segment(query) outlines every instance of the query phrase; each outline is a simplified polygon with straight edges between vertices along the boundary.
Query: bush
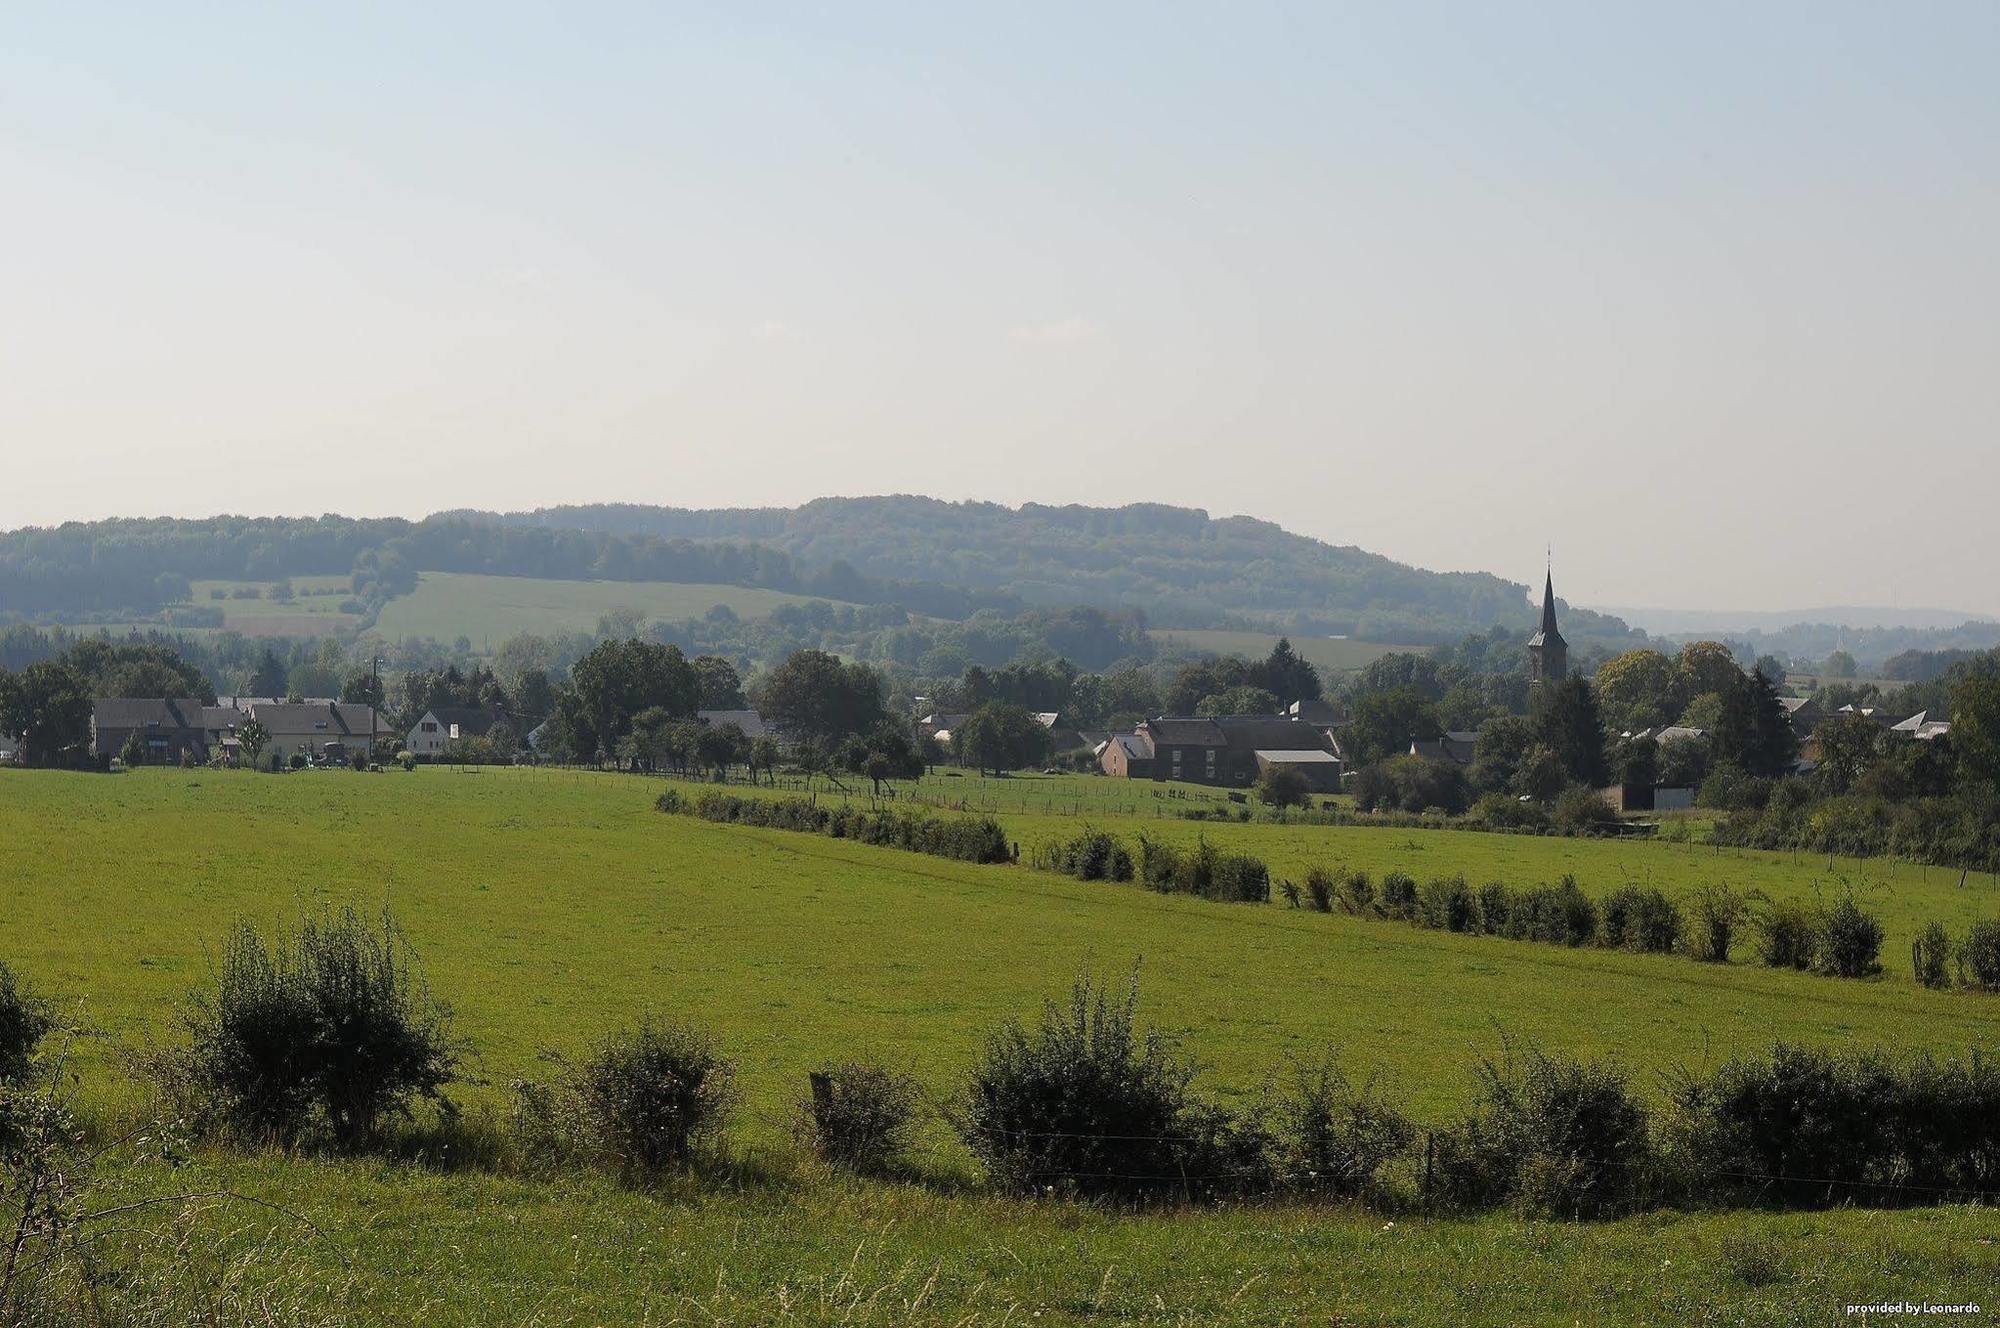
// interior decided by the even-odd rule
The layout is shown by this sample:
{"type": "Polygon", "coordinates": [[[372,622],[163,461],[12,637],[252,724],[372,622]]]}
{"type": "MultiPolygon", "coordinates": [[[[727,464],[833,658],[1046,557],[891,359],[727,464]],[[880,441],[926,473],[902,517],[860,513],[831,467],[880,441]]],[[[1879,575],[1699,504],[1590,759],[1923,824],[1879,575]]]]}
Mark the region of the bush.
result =
{"type": "Polygon", "coordinates": [[[1573,877],[1566,875],[1557,886],[1543,885],[1521,892],[1511,899],[1501,934],[1509,939],[1538,941],[1575,947],[1590,943],[1598,932],[1597,906],[1582,892],[1573,877]]]}
{"type": "Polygon", "coordinates": [[[1339,900],[1343,912],[1353,915],[1372,915],[1375,910],[1375,893],[1368,873],[1357,869],[1349,871],[1341,878],[1339,900]]]}
{"type": "Polygon", "coordinates": [[[1832,1202],[1882,1173],[1889,1156],[1889,1120],[1900,1099],[1895,1074],[1878,1054],[1840,1054],[1779,1043],[1766,1057],[1732,1059],[1707,1080],[1685,1079],[1672,1091],[1674,1149],[1683,1181],[1696,1193],[1768,1194],[1793,1204],[1832,1202]]]}
{"type": "Polygon", "coordinates": [[[1501,1063],[1486,1062],[1482,1068],[1479,1101],[1473,1114],[1437,1135],[1433,1167],[1434,1183],[1447,1201],[1466,1207],[1512,1205],[1533,1213],[1569,1217],[1600,1217],[1630,1210],[1650,1196],[1658,1178],[1647,1116],[1621,1069],[1531,1051],[1517,1059],[1511,1048],[1501,1063]]]}
{"type": "Polygon", "coordinates": [[[415,755],[406,750],[399,750],[394,758],[396,763],[406,772],[413,771],[416,763],[415,755]]]}
{"type": "Polygon", "coordinates": [[[384,1115],[407,1114],[413,1098],[442,1102],[441,1090],[455,1079],[459,1055],[448,1034],[449,1011],[431,998],[414,972],[410,954],[386,915],[378,933],[350,910],[334,918],[303,920],[295,936],[281,933],[270,947],[245,923],[224,946],[215,988],[195,995],[183,1014],[190,1042],[163,1063],[168,1088],[199,1116],[252,1138],[291,1141],[321,1130],[338,1146],[350,1149],[371,1142],[384,1115]]]}
{"type": "Polygon", "coordinates": [[[1489,792],[1478,799],[1472,810],[1472,816],[1490,830],[1539,831],[1547,829],[1550,824],[1549,813],[1537,802],[1525,801],[1504,792],[1489,792]]]}
{"type": "Polygon", "coordinates": [[[1306,883],[1306,893],[1312,908],[1316,911],[1327,913],[1332,911],[1336,882],[1333,876],[1323,868],[1315,867],[1308,872],[1306,883]]]}
{"type": "Polygon", "coordinates": [[[7,965],[0,961],[0,1080],[18,1084],[26,1082],[30,1075],[34,1054],[40,1042],[54,1028],[54,1021],[46,1003],[24,988],[7,965]]]}
{"type": "Polygon", "coordinates": [[[1951,982],[1949,965],[1953,947],[1948,933],[1942,924],[1933,921],[1920,934],[1913,946],[1913,966],[1916,979],[1923,986],[1935,989],[1948,987],[1951,982]]]}
{"type": "Polygon", "coordinates": [[[1258,859],[1244,855],[1223,854],[1204,839],[1193,849],[1184,851],[1141,834],[1138,877],[1149,888],[1165,893],[1187,893],[1222,902],[1269,902],[1270,880],[1267,867],[1258,859]]]}
{"type": "Polygon", "coordinates": [[[1049,1001],[1033,1033],[1011,1021],[993,1036],[972,1070],[953,1126],[998,1187],[1019,1193],[1138,1198],[1177,1196],[1200,1200],[1252,1192],[1270,1180],[1259,1158],[1264,1140],[1254,1128],[1190,1097],[1191,1068],[1159,1033],[1135,1031],[1136,983],[1115,1001],[1082,977],[1064,1006],[1049,1001]]]}
{"type": "Polygon", "coordinates": [[[1613,891],[1604,901],[1601,911],[1601,941],[1605,946],[1647,953],[1669,953],[1679,947],[1682,927],[1679,910],[1660,890],[1624,885],[1613,891]]]}
{"type": "Polygon", "coordinates": [[[1377,1096],[1371,1084],[1355,1089],[1331,1056],[1318,1067],[1296,1066],[1293,1081],[1278,1097],[1274,1110],[1279,1179],[1291,1189],[1305,1193],[1338,1198],[1361,1198],[1376,1187],[1381,1169],[1409,1146],[1417,1131],[1411,1121],[1377,1096]]]}
{"type": "Polygon", "coordinates": [[[733,1067],[706,1033],[686,1026],[649,1024],[606,1040],[580,1065],[564,1064],[565,1074],[555,1085],[519,1085],[523,1136],[550,1152],[586,1156],[614,1168],[629,1181],[688,1166],[722,1129],[734,1100],[733,1067]]]}
{"type": "Polygon", "coordinates": [[[1797,900],[1779,900],[1772,903],[1759,920],[1758,956],[1766,966],[1804,970],[1812,967],[1818,928],[1812,910],[1797,900]]]}
{"type": "Polygon", "coordinates": [[[1012,861],[1012,848],[1001,825],[991,817],[945,817],[853,808],[827,809],[806,798],[765,799],[707,791],[688,804],[677,793],[670,799],[665,793],[655,802],[658,811],[687,812],[710,821],[812,833],[975,863],[994,864],[1012,861]]]}
{"type": "Polygon", "coordinates": [[[1512,892],[1504,882],[1492,881],[1481,887],[1479,894],[1479,909],[1482,930],[1489,935],[1504,935],[1513,904],[1512,892]]]}
{"type": "Polygon", "coordinates": [[[1087,829],[1074,837],[1047,848],[1043,856],[1043,866],[1082,880],[1132,881],[1135,873],[1135,865],[1131,854],[1116,838],[1105,832],[1087,829]]]}
{"type": "Polygon", "coordinates": [[[1689,953],[1699,962],[1728,963],[1735,934],[1748,908],[1744,899],[1726,886],[1710,885],[1694,895],[1686,940],[1689,953]]]}
{"type": "Polygon", "coordinates": [[[1972,923],[1959,950],[1959,963],[1961,978],[1970,985],[1988,991],[2000,990],[2000,920],[1986,919],[1972,923]]]}
{"type": "Polygon", "coordinates": [[[1285,879],[1280,886],[1280,891],[1288,908],[1297,909],[1301,907],[1302,895],[1300,888],[1296,883],[1285,879]]]}
{"type": "Polygon", "coordinates": [[[1418,888],[1414,878],[1400,871],[1393,871],[1384,876],[1376,907],[1381,916],[1395,920],[1412,921],[1417,917],[1418,888]]]}
{"type": "Polygon", "coordinates": [[[1462,876],[1431,881],[1420,890],[1417,906],[1417,919],[1426,927],[1460,933],[1473,932],[1480,929],[1478,902],[1462,876]]]}
{"type": "Polygon", "coordinates": [[[1819,918],[1817,956],[1821,970],[1834,976],[1856,978],[1880,973],[1879,953],[1882,941],[1882,931],[1878,920],[1857,906],[1851,896],[1845,896],[1819,918]]]}
{"type": "Polygon", "coordinates": [[[1573,785],[1563,791],[1556,799],[1551,810],[1551,822],[1558,830],[1567,834],[1597,834],[1619,823],[1618,815],[1596,790],[1582,785],[1573,785]]]}
{"type": "Polygon", "coordinates": [[[872,1065],[847,1063],[812,1074],[811,1091],[801,1106],[799,1132],[807,1147],[829,1164],[868,1174],[884,1174],[897,1167],[906,1149],[920,1098],[918,1086],[911,1077],[872,1065]]]}

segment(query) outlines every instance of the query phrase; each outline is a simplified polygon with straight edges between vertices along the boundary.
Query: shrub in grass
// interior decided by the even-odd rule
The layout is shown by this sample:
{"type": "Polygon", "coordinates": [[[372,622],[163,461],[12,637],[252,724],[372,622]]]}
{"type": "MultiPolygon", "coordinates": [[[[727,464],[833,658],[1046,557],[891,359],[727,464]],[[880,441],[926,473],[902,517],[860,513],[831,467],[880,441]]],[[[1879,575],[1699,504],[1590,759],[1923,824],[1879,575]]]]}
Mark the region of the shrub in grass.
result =
{"type": "Polygon", "coordinates": [[[1221,854],[1215,860],[1206,897],[1228,902],[1264,903],[1270,900],[1270,877],[1266,866],[1260,859],[1240,854],[1221,854]]]}
{"type": "Polygon", "coordinates": [[[1520,892],[1512,900],[1501,935],[1511,939],[1532,940],[1575,947],[1587,944],[1598,934],[1598,913],[1595,903],[1586,896],[1571,876],[1566,876],[1556,886],[1542,885],[1520,892]]]}
{"type": "Polygon", "coordinates": [[[1462,875],[1431,881],[1420,889],[1417,905],[1417,919],[1425,927],[1463,933],[1480,930],[1478,901],[1462,875]]]}
{"type": "Polygon", "coordinates": [[[582,1064],[571,1068],[564,1089],[573,1099],[586,1146],[630,1180],[686,1166],[721,1131],[734,1100],[733,1066],[706,1032],[687,1026],[646,1024],[633,1031],[607,1038],[582,1064]]]}
{"type": "Polygon", "coordinates": [[[321,1133],[337,1146],[350,1149],[371,1143],[384,1116],[405,1115],[418,1098],[441,1104],[441,1090],[455,1079],[458,1061],[446,1007],[432,999],[416,973],[408,950],[386,915],[377,931],[350,910],[333,917],[303,920],[295,933],[281,932],[269,946],[245,923],[224,944],[215,987],[195,995],[184,1013],[189,1042],[162,1062],[166,1086],[204,1119],[251,1138],[290,1141],[321,1133]]]}
{"type": "Polygon", "coordinates": [[[1790,1204],[1815,1204],[1860,1197],[1891,1168],[1892,1121],[1901,1097],[1895,1072],[1878,1053],[1850,1054],[1779,1043],[1767,1055],[1731,1059],[1707,1079],[1685,1078],[1673,1088],[1670,1134],[1678,1174],[1693,1194],[1775,1198],[1790,1204]]]}
{"type": "Polygon", "coordinates": [[[906,1149],[920,1099],[919,1087],[911,1077],[877,1066],[849,1062],[813,1074],[810,1092],[801,1106],[799,1131],[808,1148],[830,1164],[869,1174],[882,1174],[895,1168],[906,1149]]]}
{"type": "Polygon", "coordinates": [[[1150,837],[1142,833],[1139,837],[1140,852],[1137,867],[1138,878],[1146,887],[1162,893],[1170,893],[1177,889],[1183,854],[1176,846],[1150,837]]]}
{"type": "Polygon", "coordinates": [[[1504,935],[1513,904],[1513,893],[1504,882],[1493,881],[1481,886],[1479,893],[1479,909],[1481,928],[1488,935],[1504,935]]]}
{"type": "Polygon", "coordinates": [[[1130,1198],[1179,1197],[1202,1199],[1241,1192],[1259,1180],[1259,1132],[1196,1100],[1189,1091],[1193,1069],[1161,1034],[1136,1030],[1136,982],[1114,999],[1086,978],[1079,978],[1066,1005],[1050,1001],[1033,1031],[1011,1021],[993,1035],[971,1071],[953,1126],[997,1186],[1011,1192],[1130,1198]]]}
{"type": "Polygon", "coordinates": [[[1131,881],[1136,871],[1131,853],[1113,836],[1106,832],[1087,829],[1073,837],[1049,847],[1043,854],[1044,864],[1051,869],[1082,880],[1131,881]]]}
{"type": "Polygon", "coordinates": [[[1813,966],[1818,928],[1811,909],[1798,900],[1778,900],[1772,902],[1759,919],[1758,956],[1766,966],[1804,970],[1813,966]]]}
{"type": "Polygon", "coordinates": [[[1392,871],[1384,876],[1376,904],[1377,910],[1382,917],[1403,921],[1413,921],[1417,918],[1418,898],[1418,887],[1414,878],[1400,871],[1392,871]]]}
{"type": "Polygon", "coordinates": [[[1375,911],[1375,894],[1369,873],[1356,869],[1344,873],[1340,880],[1339,901],[1342,911],[1351,915],[1372,915],[1375,911]]]}
{"type": "Polygon", "coordinates": [[[1710,885],[1697,892],[1691,901],[1690,914],[1686,935],[1686,943],[1689,954],[1699,962],[1728,963],[1734,937],[1748,911],[1746,901],[1727,886],[1710,885]]]}
{"type": "Polygon", "coordinates": [[[2000,990],[2000,920],[1984,919],[1972,923],[1958,953],[1961,979],[1969,985],[1988,991],[2000,990]]]}
{"type": "Polygon", "coordinates": [[[1931,922],[1920,934],[1913,947],[1913,965],[1915,978],[1923,986],[1935,989],[1945,988],[1951,984],[1950,963],[1953,947],[1948,932],[1941,923],[1931,922]]]}
{"type": "Polygon", "coordinates": [[[1581,785],[1574,785],[1566,789],[1558,796],[1551,809],[1551,822],[1560,833],[1575,835],[1602,834],[1619,823],[1618,815],[1593,788],[1581,785]]]}
{"type": "Polygon", "coordinates": [[[1598,936],[1604,946],[1646,953],[1668,953],[1679,947],[1682,925],[1679,909],[1662,891],[1627,884],[1616,889],[1604,899],[1598,936]]]}
{"type": "Polygon", "coordinates": [[[54,1021],[46,1003],[21,985],[12,971],[4,962],[0,962],[0,1081],[23,1083],[29,1078],[35,1052],[42,1039],[53,1029],[54,1021]]]}
{"type": "Polygon", "coordinates": [[[1371,1084],[1356,1088],[1331,1056],[1317,1066],[1296,1065],[1292,1080],[1277,1096],[1272,1113],[1278,1177],[1290,1190],[1341,1199],[1361,1197],[1375,1190],[1382,1167],[1409,1147],[1416,1134],[1414,1123],[1380,1097],[1371,1084]]]}
{"type": "Polygon", "coordinates": [[[1306,894],[1312,908],[1323,913],[1331,912],[1337,884],[1331,873],[1320,867],[1314,867],[1308,873],[1306,880],[1306,894]]]}
{"type": "Polygon", "coordinates": [[[1817,931],[1816,957],[1822,971],[1834,976],[1856,978],[1880,973],[1879,953],[1882,941],[1882,930],[1878,921],[1870,914],[1859,908],[1851,896],[1844,896],[1822,914],[1817,931]]]}
{"type": "Polygon", "coordinates": [[[686,809],[686,802],[679,790],[670,788],[661,793],[654,804],[657,811],[670,814],[682,814],[686,809]]]}
{"type": "Polygon", "coordinates": [[[1294,881],[1285,880],[1280,883],[1280,892],[1288,908],[1297,909],[1301,907],[1303,897],[1300,888],[1294,881]]]}
{"type": "Polygon", "coordinates": [[[1957,1195],[1987,1201],[2000,1190],[2000,1062],[1973,1050],[1966,1058],[1941,1061],[1922,1053],[1900,1069],[1896,1109],[1891,1118],[1889,1147],[1896,1161],[1894,1181],[1913,1187],[1907,1197],[1914,1202],[1934,1202],[1957,1195]]]}
{"type": "Polygon", "coordinates": [[[1475,803],[1471,816],[1491,830],[1538,831],[1547,829],[1550,823],[1549,813],[1539,803],[1520,799],[1504,792],[1493,792],[1484,795],[1475,803]]]}
{"type": "Polygon", "coordinates": [[[1511,1047],[1502,1061],[1483,1064],[1477,1105],[1471,1115],[1436,1135],[1432,1180],[1442,1198],[1464,1207],[1514,1206],[1529,1212],[1572,1218],[1602,1217],[1631,1210],[1650,1197],[1656,1182],[1656,1164],[1647,1115],[1620,1068],[1533,1051],[1517,1056],[1511,1047]]]}

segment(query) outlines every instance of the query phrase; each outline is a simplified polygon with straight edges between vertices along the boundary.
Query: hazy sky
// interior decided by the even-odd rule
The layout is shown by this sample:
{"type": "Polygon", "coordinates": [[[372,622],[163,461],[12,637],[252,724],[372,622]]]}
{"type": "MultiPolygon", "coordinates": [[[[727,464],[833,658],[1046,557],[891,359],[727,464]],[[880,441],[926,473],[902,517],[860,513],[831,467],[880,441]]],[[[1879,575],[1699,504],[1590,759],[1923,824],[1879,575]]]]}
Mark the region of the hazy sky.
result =
{"type": "Polygon", "coordinates": [[[389,513],[607,500],[742,506],[896,490],[1007,501],[1167,501],[1250,515],[1420,564],[1537,579],[1551,539],[1560,591],[1580,602],[1743,608],[1868,603],[1999,611],[2000,4],[1301,5],[389,5],[21,4],[0,7],[0,527],[118,514],[389,513]]]}

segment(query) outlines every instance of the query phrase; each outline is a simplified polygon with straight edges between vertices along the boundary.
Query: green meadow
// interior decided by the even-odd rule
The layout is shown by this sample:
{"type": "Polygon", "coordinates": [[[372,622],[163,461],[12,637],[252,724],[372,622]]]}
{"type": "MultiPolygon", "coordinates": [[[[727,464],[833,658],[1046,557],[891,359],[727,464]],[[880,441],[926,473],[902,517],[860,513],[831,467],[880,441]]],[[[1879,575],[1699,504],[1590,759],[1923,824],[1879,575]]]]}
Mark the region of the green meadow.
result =
{"type": "MultiPolygon", "coordinates": [[[[1467,1100],[1471,1065],[1512,1038],[1626,1063],[1649,1094],[1665,1073],[1782,1039],[1951,1052],[2000,1044],[2000,998],[1919,989],[1895,951],[1920,918],[1964,919],[1995,907],[1992,886],[1880,863],[1852,882],[1890,921],[1889,973],[1870,982],[1464,937],[1273,906],[1225,905],[1009,867],[977,867],[808,835],[717,825],[652,810],[663,781],[602,773],[432,768],[374,775],[146,770],[115,776],[0,770],[0,954],[37,988],[78,1001],[80,1100],[109,1119],[136,1109],[124,1052],[173,1035],[175,1010],[238,918],[267,926],[323,906],[392,910],[474,1055],[459,1098],[473,1113],[504,1110],[510,1080],[545,1073],[544,1049],[572,1050],[651,1013],[713,1028],[739,1063],[743,1100],[730,1142],[760,1163],[732,1180],[659,1195],[386,1163],[204,1154],[172,1173],[134,1162],[106,1178],[120,1195],[227,1186],[293,1209],[313,1224],[219,1200],[180,1217],[195,1257],[300,1322],[873,1322],[1829,1322],[1847,1300],[1906,1294],[1975,1299],[2000,1273],[1990,1216],[1973,1209],[1815,1214],[1665,1214],[1581,1227],[1513,1219],[1397,1222],[1361,1211],[1278,1208],[1141,1216],[827,1177],[793,1159],[788,1122],[810,1067],[858,1056],[904,1065],[944,1102],[990,1029],[1064,991],[1077,973],[1139,974],[1143,1017],[1181,1036],[1214,1093],[1244,1103],[1291,1060],[1333,1048],[1421,1119],[1441,1121],[1467,1100]]],[[[1826,891],[1829,865],[1680,844],[1549,840],[1459,832],[1179,821],[1103,809],[1107,828],[1245,847],[1291,873],[1314,861],[1523,882],[1571,870],[1596,894],[1628,876],[1679,889],[1718,879],[1769,893],[1826,891]]],[[[1078,825],[1072,814],[1001,814],[1024,846],[1078,825]]],[[[175,1275],[139,1242],[132,1286],[172,1294],[175,1275]]],[[[923,1142],[929,1170],[964,1175],[958,1146],[936,1125],[923,1142]]]]}
{"type": "MultiPolygon", "coordinates": [[[[1157,629],[1149,634],[1164,649],[1182,648],[1196,651],[1235,654],[1254,659],[1266,657],[1281,638],[1279,634],[1215,629],[1157,629]]],[[[1290,638],[1297,653],[1326,675],[1358,671],[1382,656],[1412,647],[1348,639],[1301,635],[1290,638]]]]}
{"type": "Polygon", "coordinates": [[[385,638],[426,637],[449,641],[463,635],[480,648],[490,647],[519,632],[550,634],[591,631],[601,616],[616,609],[635,609],[645,620],[685,620],[723,604],[743,618],[762,618],[781,605],[809,603],[813,597],[759,588],[691,583],[565,580],[428,571],[421,573],[416,591],[389,601],[378,616],[377,628],[385,638]]]}

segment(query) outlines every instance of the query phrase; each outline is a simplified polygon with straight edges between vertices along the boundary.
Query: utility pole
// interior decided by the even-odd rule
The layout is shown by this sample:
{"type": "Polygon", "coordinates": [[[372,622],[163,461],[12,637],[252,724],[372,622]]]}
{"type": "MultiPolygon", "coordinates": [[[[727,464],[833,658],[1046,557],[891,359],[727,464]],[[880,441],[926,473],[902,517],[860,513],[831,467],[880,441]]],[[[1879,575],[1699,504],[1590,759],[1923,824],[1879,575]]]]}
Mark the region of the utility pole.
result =
{"type": "Polygon", "coordinates": [[[368,755],[368,763],[371,767],[377,763],[377,747],[379,740],[379,723],[381,704],[384,698],[381,686],[379,668],[383,661],[380,655],[371,656],[371,679],[374,684],[371,688],[371,740],[368,755]]]}

